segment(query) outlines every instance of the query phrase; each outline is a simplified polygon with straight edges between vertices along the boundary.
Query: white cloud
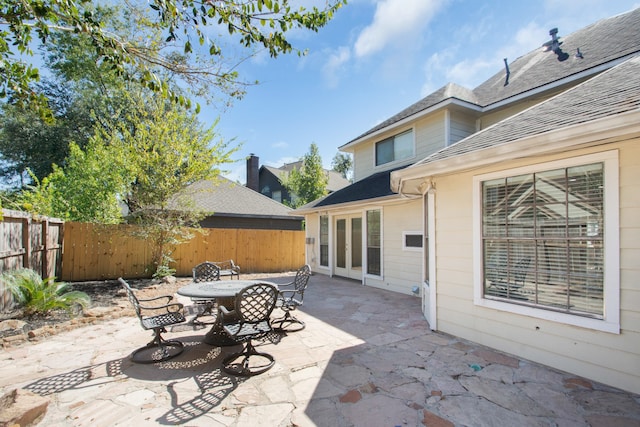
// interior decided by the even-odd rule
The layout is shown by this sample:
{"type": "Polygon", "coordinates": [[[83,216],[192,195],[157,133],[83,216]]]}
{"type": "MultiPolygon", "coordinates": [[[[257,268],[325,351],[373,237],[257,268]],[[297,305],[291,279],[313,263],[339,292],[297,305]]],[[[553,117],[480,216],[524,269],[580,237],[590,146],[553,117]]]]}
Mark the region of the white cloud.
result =
{"type": "Polygon", "coordinates": [[[343,46],[329,53],[328,59],[322,69],[324,77],[329,87],[336,87],[344,70],[346,65],[351,57],[351,52],[349,47],[343,46]]]}
{"type": "Polygon", "coordinates": [[[446,74],[454,55],[451,50],[446,50],[434,53],[429,57],[424,66],[424,71],[426,79],[421,88],[421,96],[423,97],[428,95],[441,87],[445,84],[441,81],[435,82],[436,79],[446,74]]]}
{"type": "Polygon", "coordinates": [[[279,168],[288,163],[292,163],[296,162],[300,160],[300,158],[298,158],[290,156],[285,156],[279,158],[275,160],[266,160],[263,164],[267,166],[279,168]]]}
{"type": "MultiPolygon", "coordinates": [[[[478,50],[469,50],[476,53],[473,57],[469,57],[456,61],[462,48],[449,48],[445,51],[436,52],[427,60],[424,67],[426,80],[422,88],[422,93],[424,97],[447,83],[451,82],[472,89],[498,71],[504,66],[504,57],[510,62],[542,45],[547,40],[548,30],[534,22],[530,22],[518,29],[512,37],[508,38],[509,43],[497,46],[482,44],[482,48],[478,50]],[[439,77],[439,83],[434,84],[434,80],[439,77]]],[[[467,38],[473,38],[468,29],[461,29],[467,38]]],[[[484,40],[479,35],[475,40],[484,40]]]]}
{"type": "Polygon", "coordinates": [[[450,67],[446,74],[447,81],[469,88],[474,88],[479,83],[487,79],[487,74],[491,75],[497,70],[500,64],[495,57],[494,60],[483,58],[477,58],[472,60],[464,60],[457,63],[450,67]]]}
{"type": "Polygon", "coordinates": [[[444,0],[382,0],[377,3],[376,10],[372,23],[361,31],[355,43],[354,50],[356,57],[365,57],[381,50],[390,44],[407,43],[407,38],[414,34],[419,34],[426,26],[443,4],[444,0]]]}
{"type": "Polygon", "coordinates": [[[281,141],[271,144],[271,147],[274,148],[281,149],[285,149],[289,147],[289,144],[283,141],[281,141]]]}

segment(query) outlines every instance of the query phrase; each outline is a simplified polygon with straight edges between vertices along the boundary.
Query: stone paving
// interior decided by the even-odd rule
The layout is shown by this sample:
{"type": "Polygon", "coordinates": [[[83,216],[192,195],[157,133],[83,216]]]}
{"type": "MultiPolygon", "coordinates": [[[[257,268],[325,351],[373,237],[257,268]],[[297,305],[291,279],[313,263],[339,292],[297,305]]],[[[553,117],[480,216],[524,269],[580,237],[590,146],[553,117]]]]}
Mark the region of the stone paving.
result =
{"type": "MultiPolygon", "coordinates": [[[[51,400],[40,426],[127,426],[168,425],[207,426],[362,426],[370,427],[427,426],[640,426],[640,397],[486,348],[445,334],[431,332],[420,310],[420,298],[361,286],[355,282],[316,274],[311,278],[303,307],[295,314],[308,324],[304,330],[282,336],[279,341],[259,346],[276,357],[276,365],[264,374],[249,378],[236,378],[220,371],[220,360],[237,347],[213,347],[201,342],[205,331],[182,326],[166,335],[185,342],[185,353],[164,363],[145,365],[131,363],[127,356],[150,339],[149,332],[142,330],[135,318],[122,318],[65,332],[38,342],[0,350],[0,392],[4,394],[17,387],[51,400]]],[[[284,284],[291,276],[269,280],[284,284]]]]}

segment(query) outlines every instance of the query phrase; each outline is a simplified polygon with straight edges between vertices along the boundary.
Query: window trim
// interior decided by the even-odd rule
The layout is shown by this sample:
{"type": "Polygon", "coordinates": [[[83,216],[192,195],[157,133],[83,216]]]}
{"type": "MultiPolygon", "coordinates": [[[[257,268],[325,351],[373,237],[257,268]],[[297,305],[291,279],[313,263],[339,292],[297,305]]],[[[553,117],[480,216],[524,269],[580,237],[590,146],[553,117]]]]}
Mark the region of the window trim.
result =
{"type": "Polygon", "coordinates": [[[474,305],[482,307],[600,331],[620,334],[620,273],[619,212],[619,162],[617,150],[608,151],[541,163],[479,175],[473,177],[473,243],[474,305]],[[518,305],[504,301],[491,300],[483,298],[482,219],[482,182],[493,179],[509,177],[530,173],[590,164],[600,162],[604,164],[604,262],[604,319],[597,319],[571,314],[556,312],[539,308],[518,305]]]}
{"type": "Polygon", "coordinates": [[[323,268],[330,269],[331,257],[330,245],[331,237],[330,239],[331,232],[330,223],[331,223],[329,215],[324,214],[318,215],[318,267],[323,268]],[[323,247],[322,238],[322,219],[326,217],[327,223],[327,240],[326,244],[327,248],[327,265],[322,264],[322,245],[323,247]]]}
{"type": "Polygon", "coordinates": [[[384,220],[382,207],[371,207],[364,210],[363,215],[363,244],[364,242],[363,251],[363,266],[362,268],[363,278],[366,277],[380,280],[384,275],[384,220]],[[379,211],[380,215],[380,247],[379,245],[380,253],[380,274],[378,275],[368,273],[368,238],[369,226],[367,214],[370,211],[379,211]]]}
{"type": "Polygon", "coordinates": [[[388,167],[387,166],[414,158],[416,154],[416,143],[415,130],[413,126],[400,132],[398,132],[390,136],[377,141],[373,145],[373,164],[374,168],[388,167]],[[412,146],[412,153],[408,157],[400,159],[394,159],[388,162],[378,164],[377,152],[378,146],[381,143],[391,139],[394,139],[399,136],[405,134],[411,132],[412,146]]]}
{"type": "Polygon", "coordinates": [[[403,251],[407,251],[420,252],[423,250],[424,246],[425,239],[424,238],[424,233],[420,231],[403,231],[402,234],[402,247],[403,251]],[[420,236],[421,242],[421,246],[418,247],[414,246],[407,246],[406,243],[406,236],[407,236],[410,235],[420,236]]]}

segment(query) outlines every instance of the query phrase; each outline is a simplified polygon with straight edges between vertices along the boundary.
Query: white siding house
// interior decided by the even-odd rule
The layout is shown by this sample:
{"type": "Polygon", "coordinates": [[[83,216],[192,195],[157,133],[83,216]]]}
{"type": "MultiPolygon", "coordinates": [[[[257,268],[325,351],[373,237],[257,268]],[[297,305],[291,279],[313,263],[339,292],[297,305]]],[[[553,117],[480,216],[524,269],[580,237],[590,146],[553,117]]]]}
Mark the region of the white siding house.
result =
{"type": "Polygon", "coordinates": [[[365,285],[421,296],[429,327],[632,392],[640,393],[640,238],[640,8],[596,23],[562,38],[561,50],[534,50],[509,64],[511,74],[507,81],[503,69],[472,91],[450,83],[339,148],[354,155],[355,183],[294,211],[307,220],[307,259],[315,272],[354,278],[365,285]],[[581,49],[583,57],[559,55],[581,49]]]}

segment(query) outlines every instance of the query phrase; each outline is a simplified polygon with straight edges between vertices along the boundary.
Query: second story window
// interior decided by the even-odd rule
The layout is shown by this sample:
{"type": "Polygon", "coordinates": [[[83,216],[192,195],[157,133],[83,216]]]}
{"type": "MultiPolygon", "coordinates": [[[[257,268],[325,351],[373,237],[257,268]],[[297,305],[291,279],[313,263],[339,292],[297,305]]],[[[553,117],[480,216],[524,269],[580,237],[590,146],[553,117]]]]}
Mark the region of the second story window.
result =
{"type": "Polygon", "coordinates": [[[382,165],[391,162],[405,159],[413,156],[414,152],[413,145],[413,131],[409,130],[381,141],[376,144],[375,149],[375,162],[376,166],[382,165]]]}

